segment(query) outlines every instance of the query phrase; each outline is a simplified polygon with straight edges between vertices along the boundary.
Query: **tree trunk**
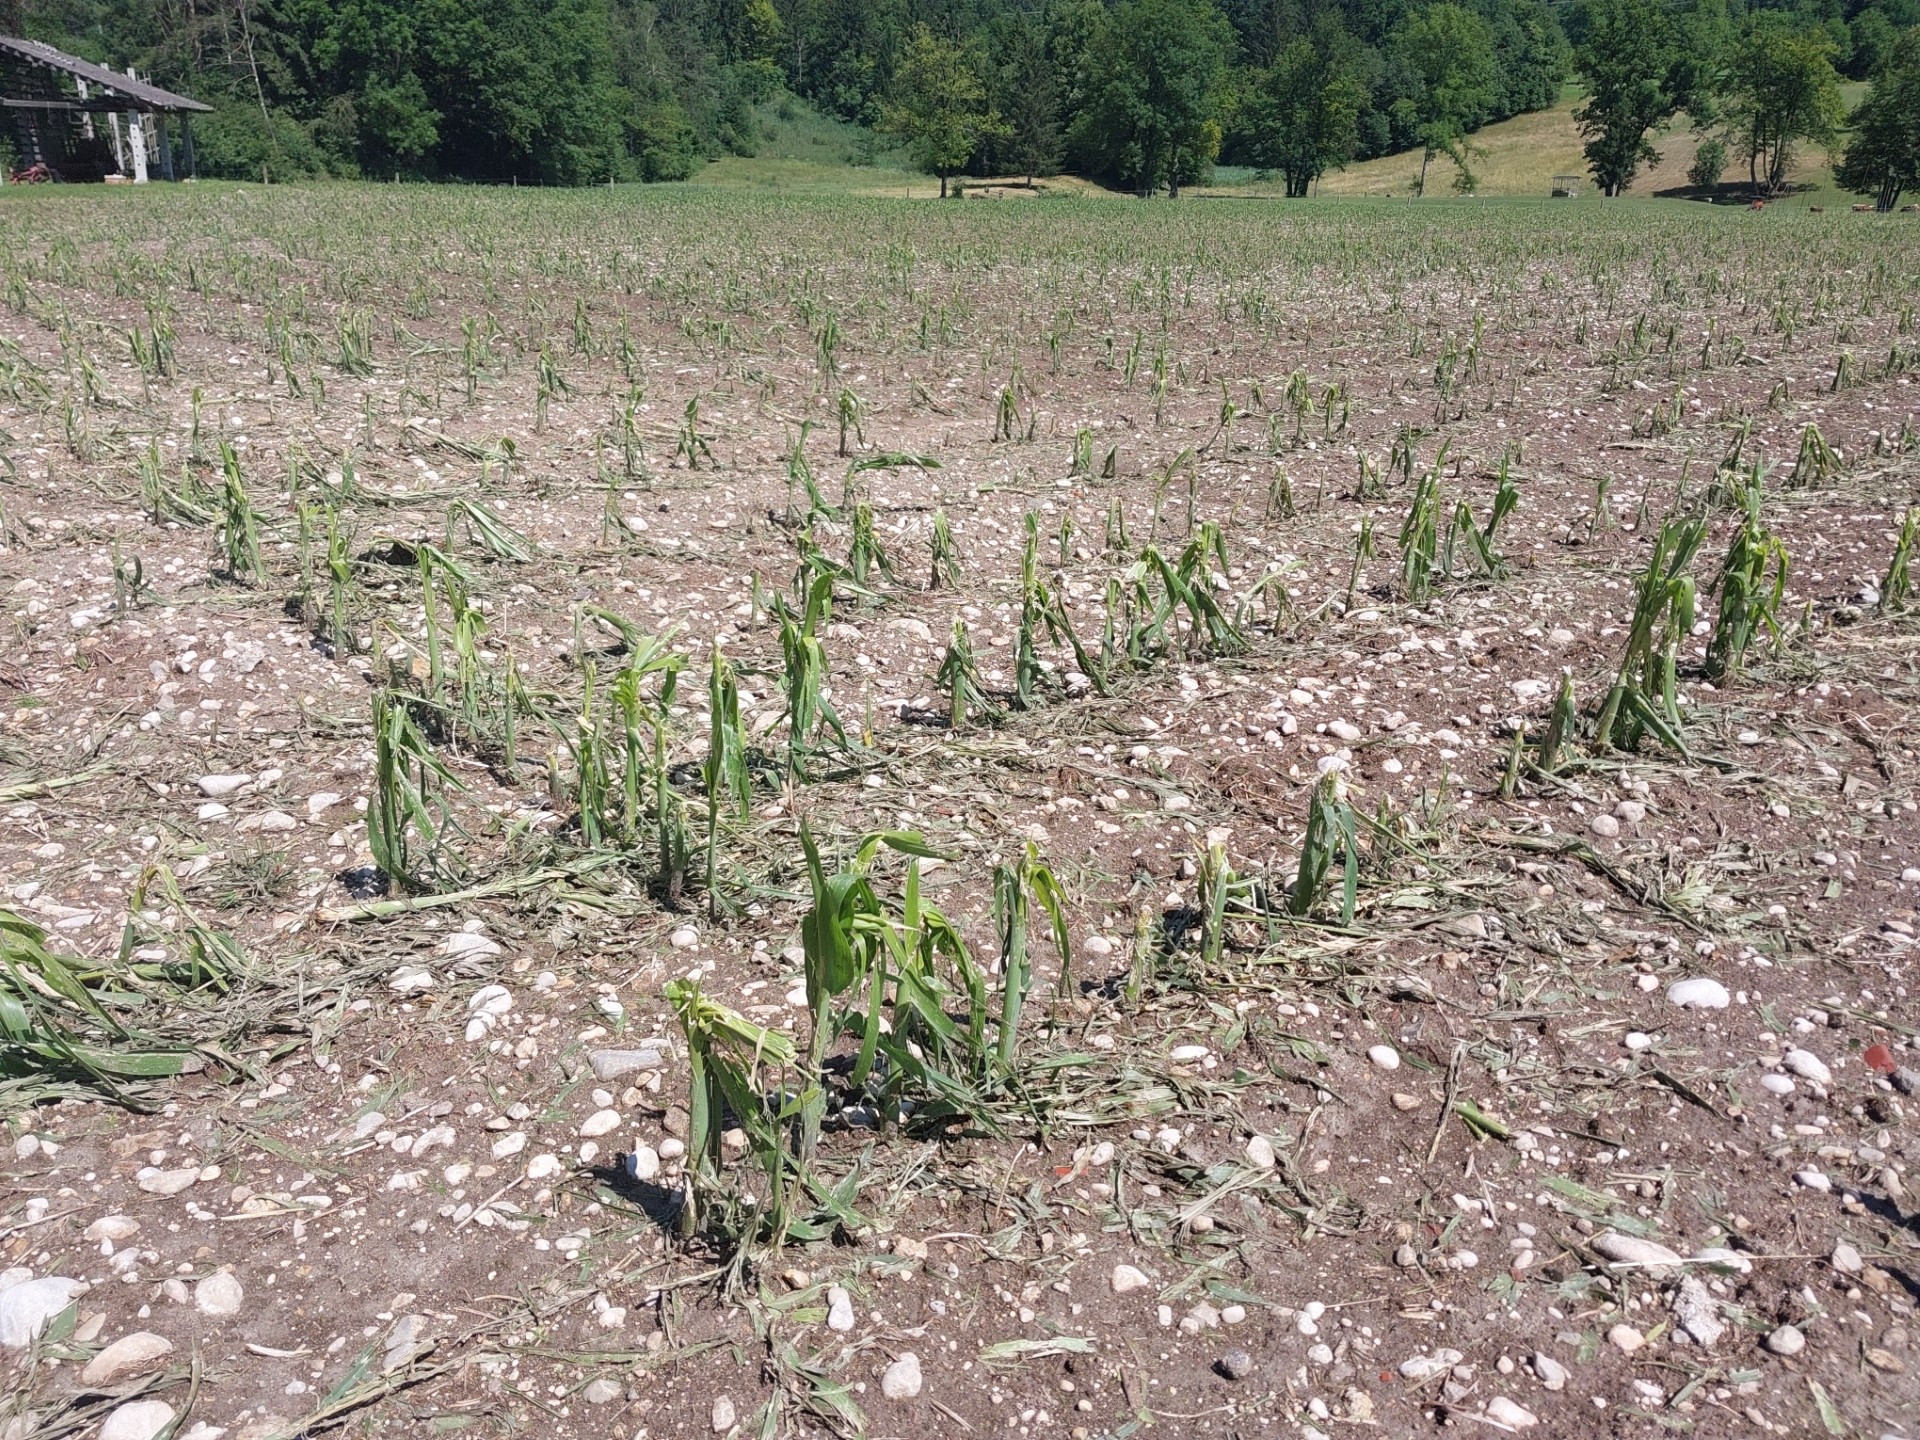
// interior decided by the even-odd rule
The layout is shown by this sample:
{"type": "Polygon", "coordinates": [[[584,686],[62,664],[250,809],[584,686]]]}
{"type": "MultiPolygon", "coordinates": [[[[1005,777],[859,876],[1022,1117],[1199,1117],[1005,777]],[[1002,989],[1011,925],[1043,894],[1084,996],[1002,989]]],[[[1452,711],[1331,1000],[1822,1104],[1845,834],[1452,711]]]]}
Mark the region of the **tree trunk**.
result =
{"type": "Polygon", "coordinates": [[[940,199],[948,198],[948,178],[946,172],[939,172],[940,184],[940,199]]]}
{"type": "Polygon", "coordinates": [[[1416,187],[1416,198],[1423,198],[1428,168],[1434,153],[1430,146],[1423,150],[1423,160],[1416,187]]]}

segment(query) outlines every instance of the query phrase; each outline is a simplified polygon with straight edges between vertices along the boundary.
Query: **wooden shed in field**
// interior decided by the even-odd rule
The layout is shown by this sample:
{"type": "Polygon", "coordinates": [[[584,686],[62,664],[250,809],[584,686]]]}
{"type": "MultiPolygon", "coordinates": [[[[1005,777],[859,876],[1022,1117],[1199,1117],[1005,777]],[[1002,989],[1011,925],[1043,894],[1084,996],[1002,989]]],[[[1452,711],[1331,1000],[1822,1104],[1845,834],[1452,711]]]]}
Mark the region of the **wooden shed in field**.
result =
{"type": "Polygon", "coordinates": [[[1556,198],[1577,198],[1581,192],[1583,176],[1576,174],[1572,175],[1554,175],[1551,181],[1551,197],[1556,198]]]}
{"type": "Polygon", "coordinates": [[[116,177],[144,183],[154,171],[164,180],[194,173],[190,115],[211,111],[211,107],[139,79],[74,57],[38,41],[0,35],[0,103],[16,156],[15,172],[20,178],[94,182],[116,177]],[[169,118],[178,117],[177,136],[170,133],[169,118]],[[176,141],[182,150],[176,164],[176,141]]]}

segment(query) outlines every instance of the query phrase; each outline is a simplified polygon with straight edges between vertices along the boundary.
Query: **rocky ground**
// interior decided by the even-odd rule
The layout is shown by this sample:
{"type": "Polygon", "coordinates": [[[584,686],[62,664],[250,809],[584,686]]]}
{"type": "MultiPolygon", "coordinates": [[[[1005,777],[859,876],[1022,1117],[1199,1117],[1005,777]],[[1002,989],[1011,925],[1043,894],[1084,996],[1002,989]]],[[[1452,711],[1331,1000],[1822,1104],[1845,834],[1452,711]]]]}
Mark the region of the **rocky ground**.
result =
{"type": "MultiPolygon", "coordinates": [[[[6,591],[0,1106],[14,1157],[0,1195],[0,1436],[263,1440],[335,1430],[613,1435],[1331,1435],[1456,1427],[1570,1436],[1920,1434],[1912,1159],[1916,626],[1889,574],[1920,475],[1912,381],[1920,234],[1885,217],[1584,210],[1576,233],[1551,206],[1166,207],[1049,201],[1014,207],[210,186],[14,195],[0,212],[10,322],[0,348],[6,591]],[[802,819],[838,865],[875,829],[922,836],[919,883],[1002,993],[994,875],[1031,851],[1060,884],[1069,956],[1034,918],[1033,980],[1012,1063],[960,1113],[851,1076],[860,1034],[835,1037],[806,1222],[772,1245],[747,1114],[722,1116],[719,1175],[703,1188],[688,1044],[664,987],[682,979],[775,1036],[809,1037],[802,819]],[[1202,572],[1238,639],[1181,618],[1160,650],[1100,668],[1043,631],[1031,705],[1017,709],[1022,548],[1093,656],[1145,544],[1177,557],[1205,521],[1223,537],[1202,572]],[[1677,634],[1677,733],[1615,748],[1594,733],[1662,521],[1701,516],[1696,623],[1677,634]],[[676,696],[655,689],[673,801],[642,793],[632,832],[593,834],[580,757],[644,631],[688,658],[676,696]],[[795,555],[850,565],[863,500],[893,568],[839,591],[818,637],[845,736],[796,779],[775,591],[795,603],[795,555]],[[424,715],[440,697],[476,705],[429,736],[445,777],[412,823],[415,881],[379,872],[366,821],[382,807],[376,691],[424,715]],[[699,863],[661,867],[650,817],[674,807],[703,848],[712,651],[736,666],[752,788],[747,818],[723,826],[714,895],[699,863]],[[1790,562],[1783,596],[1738,673],[1708,682],[1744,486],[1790,562]],[[1304,915],[1287,907],[1323,784],[1354,826],[1304,915]],[[938,674],[960,617],[1000,720],[953,726],[938,674]],[[1418,586],[1402,528],[1430,474],[1454,566],[1418,586]],[[426,545],[450,562],[475,623],[455,682],[445,589],[421,588],[426,545]],[[1504,473],[1519,497],[1478,565],[1453,507],[1483,522],[1504,473]],[[1580,718],[1556,755],[1542,750],[1565,674],[1580,718]],[[503,753],[478,700],[497,688],[521,729],[503,753]],[[930,587],[936,515],[951,525],[956,575],[930,587]],[[1221,923],[1207,917],[1222,863],[1243,880],[1221,923]]],[[[882,851],[873,889],[898,914],[908,859],[882,851]]]]}

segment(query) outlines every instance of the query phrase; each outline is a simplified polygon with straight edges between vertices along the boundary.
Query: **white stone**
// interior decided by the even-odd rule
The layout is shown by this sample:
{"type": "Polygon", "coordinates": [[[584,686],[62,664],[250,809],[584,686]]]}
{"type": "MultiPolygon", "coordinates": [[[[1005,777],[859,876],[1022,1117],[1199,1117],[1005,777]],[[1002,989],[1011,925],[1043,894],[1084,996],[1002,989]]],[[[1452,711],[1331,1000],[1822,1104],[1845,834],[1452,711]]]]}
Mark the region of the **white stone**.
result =
{"type": "Polygon", "coordinates": [[[1487,1403],[1485,1414],[1490,1421],[1506,1429],[1514,1431],[1530,1428],[1538,1424],[1538,1416],[1505,1396],[1496,1396],[1487,1403]]]}
{"type": "Polygon", "coordinates": [[[1277,1163],[1277,1154],[1271,1141],[1266,1136],[1255,1134],[1248,1142],[1246,1149],[1247,1160],[1258,1169],[1273,1169],[1277,1163]]]}
{"type": "Polygon", "coordinates": [[[176,1413],[171,1405],[159,1400],[132,1401],[119,1406],[110,1413],[98,1433],[98,1440],[152,1440],[173,1423],[176,1413]]]}
{"type": "Polygon", "coordinates": [[[1448,1372],[1463,1359],[1461,1352],[1448,1348],[1440,1348],[1429,1354],[1418,1354],[1402,1362],[1398,1368],[1400,1376],[1417,1383],[1435,1378],[1448,1372]]]}
{"type": "Polygon", "coordinates": [[[1719,1305],[1702,1280],[1694,1276],[1689,1276],[1680,1283],[1674,1299],[1674,1314],[1680,1328],[1704,1348],[1712,1348],[1725,1333],[1726,1325],[1719,1317],[1719,1305]]]}
{"type": "Polygon", "coordinates": [[[218,799],[233,795],[244,787],[252,783],[252,777],[248,775],[208,775],[199,778],[197,784],[202,793],[209,798],[218,799]]]}
{"type": "Polygon", "coordinates": [[[1531,1366],[1546,1390],[1557,1392],[1564,1389],[1570,1378],[1570,1372],[1566,1366],[1553,1357],[1542,1352],[1536,1352],[1531,1359],[1531,1366]]]}
{"type": "Polygon", "coordinates": [[[1731,997],[1726,987],[1714,978],[1701,976],[1678,981],[1669,988],[1667,997],[1670,1003],[1682,1008],[1699,1009],[1725,1009],[1730,1003],[1731,997]]]}
{"type": "Polygon", "coordinates": [[[1643,1238],[1611,1232],[1595,1236],[1592,1242],[1593,1249],[1619,1266],[1642,1268],[1659,1268],[1678,1267],[1685,1263],[1683,1257],[1668,1247],[1643,1238]]]}
{"type": "Polygon", "coordinates": [[[654,1181],[661,1173],[661,1155],[650,1146],[638,1144],[627,1158],[627,1169],[630,1177],[638,1181],[654,1181]]]}
{"type": "Polygon", "coordinates": [[[1198,1044],[1186,1044],[1173,1047],[1169,1053],[1169,1059],[1176,1063],[1193,1063],[1203,1059],[1209,1054],[1208,1047],[1198,1044]]]}
{"type": "Polygon", "coordinates": [[[1634,1031],[1626,1034],[1623,1042],[1626,1048],[1636,1052],[1645,1050],[1651,1047],[1653,1043],[1652,1037],[1643,1032],[1634,1031]]]}
{"type": "Polygon", "coordinates": [[[1764,1089],[1777,1096],[1786,1096],[1795,1093],[1797,1086],[1792,1077],[1775,1072],[1770,1072],[1763,1075],[1760,1082],[1764,1089]]]}
{"type": "Polygon", "coordinates": [[[699,932],[691,926],[682,926],[672,931],[669,937],[669,945],[676,950],[691,950],[699,945],[699,932]]]}
{"type": "Polygon", "coordinates": [[[1816,1169],[1806,1169],[1795,1172],[1795,1181],[1805,1188],[1823,1193],[1831,1190],[1831,1179],[1821,1171],[1816,1169]]]}
{"type": "Polygon", "coordinates": [[[624,1392],[619,1382],[609,1377],[598,1377],[583,1388],[582,1397],[588,1404],[595,1405],[609,1404],[623,1397],[624,1392]]]}
{"type": "Polygon", "coordinates": [[[86,1239],[93,1242],[110,1241],[116,1242],[130,1238],[140,1230],[139,1222],[127,1216],[116,1214],[99,1218],[90,1224],[83,1233],[86,1239]]]}
{"type": "Polygon", "coordinates": [[[148,1165],[136,1172],[136,1184],[143,1192],[164,1196],[179,1194],[197,1182],[199,1171],[198,1167],[163,1170],[148,1165]]]}
{"type": "Polygon", "coordinates": [[[1607,1333],[1607,1340],[1622,1352],[1631,1354],[1644,1346],[1646,1342],[1644,1334],[1635,1327],[1622,1323],[1617,1323],[1607,1333]]]}
{"type": "Polygon", "coordinates": [[[1773,1353],[1785,1357],[1796,1356],[1806,1348],[1806,1340],[1802,1331],[1790,1324],[1784,1324],[1772,1331],[1765,1339],[1766,1348],[1773,1353]]]}
{"type": "Polygon", "coordinates": [[[1385,1044],[1378,1044],[1369,1048],[1367,1052],[1368,1059],[1378,1068],[1389,1071],[1398,1070],[1402,1058],[1393,1046],[1385,1044]]]}
{"type": "Polygon", "coordinates": [[[83,1282],[66,1277],[50,1276],[37,1279],[29,1279],[0,1288],[0,1346],[12,1349],[25,1348],[88,1287],[83,1282]]]}
{"type": "Polygon", "coordinates": [[[1592,816],[1588,823],[1588,828],[1596,837],[1609,839],[1617,837],[1621,830],[1621,823],[1616,817],[1602,812],[1592,816]]]}
{"type": "Polygon", "coordinates": [[[827,1323],[830,1329],[839,1333],[849,1333],[855,1328],[856,1318],[850,1294],[843,1286],[833,1286],[828,1289],[829,1308],[827,1323]]]}
{"type": "Polygon", "coordinates": [[[725,1433],[735,1426],[737,1418],[737,1412],[735,1404],[730,1397],[723,1394],[715,1397],[712,1403],[710,1414],[710,1423],[712,1431],[717,1434],[725,1433]]]}
{"type": "Polygon", "coordinates": [[[1782,1061],[1790,1071],[1801,1078],[1822,1085],[1830,1084],[1833,1077],[1828,1066],[1815,1055],[1803,1049],[1788,1049],[1782,1061]]]}
{"type": "Polygon", "coordinates": [[[442,954],[450,958],[482,958],[503,955],[503,949],[496,941],[481,933],[463,930],[450,933],[442,943],[442,954]]]}
{"type": "Polygon", "coordinates": [[[222,1318],[238,1313],[244,1301],[244,1289],[232,1272],[222,1270],[204,1277],[195,1287],[194,1300],[197,1309],[210,1317],[222,1318]]]}
{"type": "Polygon", "coordinates": [[[433,989],[438,983],[435,976],[427,969],[419,965],[409,964],[397,968],[388,979],[388,986],[400,995],[420,993],[433,989]]]}
{"type": "Polygon", "coordinates": [[[1119,1264],[1114,1267],[1111,1278],[1111,1288],[1116,1295],[1125,1294],[1146,1288],[1152,1283],[1147,1275],[1137,1267],[1127,1264],[1119,1264]]]}
{"type": "Polygon", "coordinates": [[[80,1377],[82,1383],[91,1386],[100,1386],[146,1369],[173,1351],[173,1343],[153,1332],[139,1331],[125,1336],[109,1345],[90,1360],[82,1370],[80,1377]]]}
{"type": "Polygon", "coordinates": [[[534,1156],[526,1166],[526,1178],[533,1181],[542,1181],[555,1178],[564,1172],[564,1164],[556,1154],[544,1152],[534,1156]]]}
{"type": "Polygon", "coordinates": [[[618,1129],[623,1121],[619,1110],[608,1108],[597,1111],[580,1125],[579,1134],[585,1138],[601,1138],[618,1129]]]}
{"type": "Polygon", "coordinates": [[[918,1356],[912,1352],[905,1352],[886,1369],[882,1378],[882,1392],[888,1400],[898,1401],[912,1399],[920,1394],[924,1382],[918,1356]]]}

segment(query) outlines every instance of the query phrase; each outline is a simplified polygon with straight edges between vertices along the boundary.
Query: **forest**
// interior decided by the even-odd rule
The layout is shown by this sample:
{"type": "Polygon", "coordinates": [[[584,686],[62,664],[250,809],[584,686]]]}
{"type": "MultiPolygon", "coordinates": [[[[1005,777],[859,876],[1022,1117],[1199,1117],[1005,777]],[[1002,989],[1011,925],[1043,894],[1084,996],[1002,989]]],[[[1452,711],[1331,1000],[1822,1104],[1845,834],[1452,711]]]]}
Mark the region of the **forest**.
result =
{"type": "Polygon", "coordinates": [[[1862,151],[1861,191],[1876,194],[1915,166],[1913,127],[1895,98],[1912,92],[1920,0],[1806,0],[1784,9],[1714,0],[1338,0],[1314,8],[1293,0],[587,0],[3,0],[0,26],[186,90],[217,108],[194,127],[200,173],[235,178],[331,176],[567,185],[684,179],[716,155],[755,153],[760,106],[787,94],[864,128],[878,148],[902,143],[929,173],[1045,175],[1067,170],[1122,190],[1177,192],[1223,162],[1282,174],[1289,195],[1305,195],[1320,174],[1355,160],[1419,149],[1457,191],[1474,188],[1472,135],[1484,125],[1557,103],[1567,82],[1583,86],[1579,118],[1596,182],[1610,194],[1628,188],[1662,127],[1680,110],[1723,127],[1710,156],[1749,168],[1757,186],[1778,185],[1795,142],[1834,140],[1847,120],[1837,82],[1890,75],[1877,111],[1884,135],[1862,151]]]}

